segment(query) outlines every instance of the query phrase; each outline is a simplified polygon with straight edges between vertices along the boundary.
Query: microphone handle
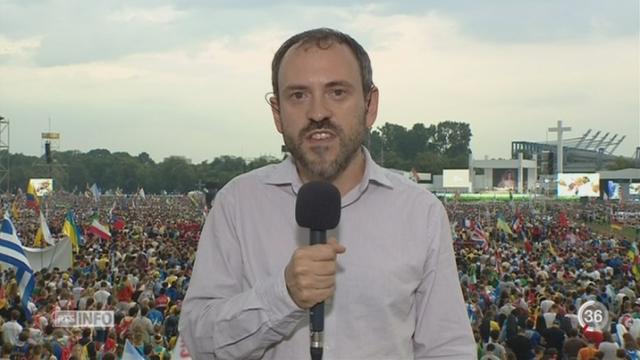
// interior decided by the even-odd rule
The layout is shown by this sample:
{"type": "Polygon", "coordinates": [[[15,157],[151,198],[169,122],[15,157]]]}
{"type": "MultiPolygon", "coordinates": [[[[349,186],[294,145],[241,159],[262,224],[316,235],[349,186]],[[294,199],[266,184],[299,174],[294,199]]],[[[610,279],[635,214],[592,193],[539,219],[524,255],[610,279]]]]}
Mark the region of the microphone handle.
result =
{"type": "MultiPolygon", "coordinates": [[[[323,352],[323,342],[324,320],[324,302],[320,302],[312,307],[310,310],[310,351],[312,360],[321,360],[323,352]]],[[[310,229],[310,245],[321,244],[326,244],[326,230],[316,230],[310,229]]]]}

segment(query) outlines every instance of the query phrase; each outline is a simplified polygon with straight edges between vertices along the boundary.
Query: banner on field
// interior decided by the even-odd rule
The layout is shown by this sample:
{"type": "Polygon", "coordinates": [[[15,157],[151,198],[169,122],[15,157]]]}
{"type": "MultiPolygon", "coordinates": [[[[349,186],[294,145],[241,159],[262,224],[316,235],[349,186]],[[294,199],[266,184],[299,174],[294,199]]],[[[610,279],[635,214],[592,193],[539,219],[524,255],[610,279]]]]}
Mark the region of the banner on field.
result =
{"type": "Polygon", "coordinates": [[[55,245],[44,248],[35,248],[23,247],[26,256],[34,272],[39,271],[44,268],[52,268],[56,267],[62,270],[65,270],[72,267],[72,249],[70,240],[67,237],[58,241],[55,245]]]}

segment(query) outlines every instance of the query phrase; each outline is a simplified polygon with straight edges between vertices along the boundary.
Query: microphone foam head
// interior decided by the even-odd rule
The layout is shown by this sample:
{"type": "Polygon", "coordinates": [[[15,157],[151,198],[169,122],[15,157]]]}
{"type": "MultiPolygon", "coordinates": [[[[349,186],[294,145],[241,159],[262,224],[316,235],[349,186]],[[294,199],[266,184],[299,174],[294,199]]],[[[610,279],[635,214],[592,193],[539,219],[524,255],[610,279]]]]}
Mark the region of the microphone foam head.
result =
{"type": "Polygon", "coordinates": [[[341,196],[339,191],[335,186],[328,182],[320,181],[312,181],[306,183],[299,189],[296,202],[296,220],[299,226],[315,230],[326,230],[336,228],[340,220],[341,204],[341,196]]]}

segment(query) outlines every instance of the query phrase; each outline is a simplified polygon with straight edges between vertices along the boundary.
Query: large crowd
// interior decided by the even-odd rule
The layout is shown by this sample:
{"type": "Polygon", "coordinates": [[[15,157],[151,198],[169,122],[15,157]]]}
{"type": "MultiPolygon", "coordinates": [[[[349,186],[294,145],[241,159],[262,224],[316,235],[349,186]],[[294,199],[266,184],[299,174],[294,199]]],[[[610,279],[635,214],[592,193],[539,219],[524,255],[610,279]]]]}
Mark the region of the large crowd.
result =
{"type": "MultiPolygon", "coordinates": [[[[640,359],[640,272],[635,236],[628,236],[629,229],[640,228],[640,205],[594,202],[558,202],[552,201],[467,203],[449,200],[446,204],[451,222],[461,284],[476,339],[479,359],[640,359]],[[602,330],[581,325],[577,315],[580,306],[591,299],[606,306],[611,324],[602,330]],[[611,227],[612,222],[622,227],[611,227]]],[[[120,359],[128,342],[146,359],[168,359],[177,342],[181,303],[188,285],[204,214],[204,196],[104,196],[99,199],[81,194],[58,192],[42,200],[40,207],[45,214],[52,234],[61,238],[64,219],[69,209],[73,209],[83,232],[95,218],[106,224],[119,217],[123,225],[111,229],[111,239],[104,239],[87,232],[74,257],[73,266],[67,269],[49,268],[36,272],[36,284],[27,308],[23,308],[14,268],[2,266],[0,290],[1,359],[120,359]],[[54,326],[54,313],[63,310],[113,310],[116,326],[108,328],[70,328],[54,326]]],[[[32,246],[41,221],[34,211],[24,205],[24,197],[4,195],[2,202],[25,246],[32,246]]]]}
{"type": "Polygon", "coordinates": [[[640,229],[640,206],[631,204],[613,204],[601,202],[572,203],[560,202],[538,203],[457,203],[447,206],[456,240],[458,269],[470,320],[477,340],[478,359],[527,359],[640,359],[640,296],[637,240],[640,229]],[[579,314],[581,305],[595,313],[590,301],[602,304],[599,318],[590,318],[587,311],[579,314]],[[486,236],[486,244],[473,232],[478,226],[486,236]]]}
{"type": "MultiPolygon", "coordinates": [[[[73,267],[68,269],[49,268],[36,273],[36,284],[27,310],[23,308],[17,290],[16,276],[13,268],[3,267],[0,290],[0,313],[2,324],[2,358],[51,359],[113,359],[122,357],[126,339],[144,357],[150,359],[167,359],[177,340],[181,303],[188,285],[203,218],[203,199],[184,196],[131,196],[94,198],[89,196],[57,193],[40,204],[46,214],[52,235],[62,237],[63,222],[69,209],[73,209],[84,234],[81,244],[73,255],[73,267]],[[54,315],[59,310],[114,310],[114,328],[75,328],[53,327],[54,315]],[[111,230],[111,239],[102,239],[86,231],[92,219],[97,217],[105,225],[115,218],[123,219],[124,223],[120,230],[111,230]]],[[[32,246],[40,223],[34,211],[21,205],[17,214],[12,199],[5,199],[5,210],[13,212],[12,221],[24,246],[32,246]]]]}

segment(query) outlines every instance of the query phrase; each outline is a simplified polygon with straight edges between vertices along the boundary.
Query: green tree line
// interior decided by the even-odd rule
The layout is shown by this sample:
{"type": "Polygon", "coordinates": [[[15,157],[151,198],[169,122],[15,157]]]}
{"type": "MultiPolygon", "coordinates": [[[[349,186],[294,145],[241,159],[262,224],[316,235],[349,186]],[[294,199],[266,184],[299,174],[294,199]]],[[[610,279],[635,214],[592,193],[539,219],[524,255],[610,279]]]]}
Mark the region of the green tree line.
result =
{"type": "MultiPolygon", "coordinates": [[[[185,157],[177,156],[168,157],[160,162],[155,162],[145,151],[135,156],[125,152],[114,152],[104,149],[95,149],[84,153],[76,150],[64,151],[52,151],[52,163],[47,163],[44,158],[19,154],[9,154],[10,174],[2,185],[2,189],[14,192],[19,188],[25,190],[29,178],[54,178],[54,188],[69,191],[84,191],[88,185],[95,183],[102,189],[121,189],[126,193],[132,193],[143,187],[147,193],[158,193],[162,191],[183,193],[196,189],[221,186],[237,175],[262,166],[280,161],[280,159],[272,156],[265,156],[250,160],[230,155],[219,156],[210,161],[205,161],[195,164],[185,157]]],[[[468,123],[447,121],[427,127],[419,122],[409,129],[400,125],[388,123],[371,131],[367,144],[374,159],[385,167],[408,171],[414,168],[420,172],[440,173],[443,168],[467,168],[471,133],[468,123]]]]}
{"type": "Polygon", "coordinates": [[[428,127],[421,123],[416,123],[409,129],[397,124],[388,123],[372,131],[369,141],[369,148],[374,160],[386,167],[408,171],[414,169],[419,172],[428,172],[434,174],[441,174],[443,169],[462,168],[467,168],[471,152],[470,145],[472,134],[469,124],[463,122],[445,121],[428,127]]]}

